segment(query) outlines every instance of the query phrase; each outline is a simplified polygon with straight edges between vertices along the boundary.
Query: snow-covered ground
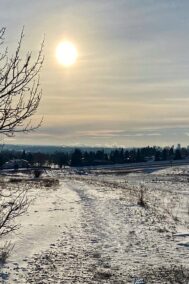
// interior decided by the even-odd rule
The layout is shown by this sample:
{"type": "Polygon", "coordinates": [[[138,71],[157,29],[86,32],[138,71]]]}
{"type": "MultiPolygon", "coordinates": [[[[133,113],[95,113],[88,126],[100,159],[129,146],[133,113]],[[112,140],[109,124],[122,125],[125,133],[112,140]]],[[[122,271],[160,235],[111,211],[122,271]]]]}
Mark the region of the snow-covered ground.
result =
{"type": "Polygon", "coordinates": [[[39,284],[46,283],[113,283],[134,283],[135,279],[144,279],[145,283],[184,283],[189,283],[189,166],[183,166],[159,171],[149,174],[136,173],[126,174],[122,172],[109,170],[103,175],[100,169],[89,174],[83,175],[67,170],[54,173],[55,177],[61,182],[57,186],[36,188],[32,185],[28,193],[30,198],[35,198],[26,214],[16,220],[22,224],[17,233],[9,237],[16,245],[6,265],[2,267],[0,276],[3,283],[34,283],[39,284]],[[139,202],[142,193],[144,203],[142,207],[139,202]]]}

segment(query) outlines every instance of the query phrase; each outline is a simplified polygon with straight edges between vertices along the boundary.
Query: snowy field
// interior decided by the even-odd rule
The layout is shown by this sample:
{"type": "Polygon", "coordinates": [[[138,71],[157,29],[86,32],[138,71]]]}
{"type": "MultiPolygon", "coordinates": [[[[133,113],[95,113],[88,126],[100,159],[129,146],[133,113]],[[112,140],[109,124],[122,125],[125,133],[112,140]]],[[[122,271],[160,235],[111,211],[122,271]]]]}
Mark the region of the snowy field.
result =
{"type": "MultiPolygon", "coordinates": [[[[32,201],[26,214],[16,219],[21,225],[17,232],[7,237],[14,243],[14,248],[7,262],[1,269],[0,279],[2,283],[18,284],[27,283],[45,284],[50,283],[58,284],[87,283],[113,283],[117,284],[130,283],[139,283],[139,278],[144,280],[140,283],[171,284],[176,283],[189,284],[189,166],[181,166],[146,174],[142,173],[133,173],[127,174],[120,170],[102,169],[91,170],[88,173],[68,170],[50,172],[51,178],[59,179],[59,183],[51,186],[43,184],[36,186],[35,181],[29,183],[28,196],[32,201]]],[[[28,177],[23,175],[23,180],[19,183],[19,187],[28,187],[28,177]]]]}

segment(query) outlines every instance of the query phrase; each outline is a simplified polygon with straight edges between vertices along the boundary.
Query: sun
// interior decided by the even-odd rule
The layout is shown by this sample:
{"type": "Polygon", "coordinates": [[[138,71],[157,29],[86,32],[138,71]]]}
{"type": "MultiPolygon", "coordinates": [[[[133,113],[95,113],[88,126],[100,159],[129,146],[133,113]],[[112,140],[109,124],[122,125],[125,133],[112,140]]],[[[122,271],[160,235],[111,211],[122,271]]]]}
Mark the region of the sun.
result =
{"type": "Polygon", "coordinates": [[[72,42],[66,41],[62,41],[64,42],[59,43],[57,47],[56,48],[56,57],[58,62],[66,67],[68,67],[76,63],[78,56],[78,52],[76,47],[72,42]]]}

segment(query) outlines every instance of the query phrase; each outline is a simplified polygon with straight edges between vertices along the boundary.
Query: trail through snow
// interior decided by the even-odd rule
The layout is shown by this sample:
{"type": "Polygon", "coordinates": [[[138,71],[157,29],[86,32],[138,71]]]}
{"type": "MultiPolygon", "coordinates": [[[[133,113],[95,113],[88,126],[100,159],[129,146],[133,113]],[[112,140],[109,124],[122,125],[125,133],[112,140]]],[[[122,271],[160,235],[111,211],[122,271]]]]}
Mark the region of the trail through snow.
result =
{"type": "Polygon", "coordinates": [[[180,207],[181,198],[185,191],[185,203],[188,196],[189,188],[188,181],[167,177],[148,175],[108,176],[94,175],[82,176],[69,174],[60,177],[60,186],[56,188],[31,189],[30,195],[36,197],[27,214],[18,220],[22,225],[17,235],[11,236],[15,243],[15,249],[8,262],[2,270],[1,277],[2,283],[17,284],[33,283],[40,284],[66,284],[79,283],[83,284],[106,283],[115,284],[134,283],[135,279],[144,279],[146,283],[164,284],[173,283],[188,284],[188,252],[187,241],[189,228],[186,211],[187,207],[180,207]],[[147,190],[145,194],[146,209],[137,204],[141,184],[147,190]]]}

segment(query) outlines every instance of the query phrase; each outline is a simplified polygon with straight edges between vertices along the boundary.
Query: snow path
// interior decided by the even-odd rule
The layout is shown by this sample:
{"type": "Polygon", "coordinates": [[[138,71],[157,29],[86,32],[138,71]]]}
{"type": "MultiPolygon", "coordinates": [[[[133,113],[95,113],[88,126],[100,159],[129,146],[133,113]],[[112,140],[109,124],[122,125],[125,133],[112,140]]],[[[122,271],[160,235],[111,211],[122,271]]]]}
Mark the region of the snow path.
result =
{"type": "Polygon", "coordinates": [[[15,271],[25,271],[28,261],[34,256],[46,250],[52,245],[57,242],[62,233],[67,226],[72,227],[77,220],[77,217],[79,213],[78,197],[76,193],[63,183],[61,182],[59,187],[55,189],[48,188],[36,189],[31,189],[29,193],[29,198],[33,200],[26,214],[18,218],[17,221],[21,226],[19,230],[11,236],[9,234],[9,238],[14,245],[14,249],[2,273],[9,282],[7,283],[20,283],[15,276],[15,271]]]}
{"type": "Polygon", "coordinates": [[[77,195],[67,187],[65,185],[61,184],[60,188],[56,191],[52,190],[47,191],[43,190],[39,197],[36,197],[36,202],[30,208],[27,215],[21,218],[17,221],[22,224],[21,233],[17,235],[18,239],[12,258],[15,261],[21,262],[24,255],[30,257],[34,253],[39,253],[40,251],[48,248],[50,243],[56,241],[58,236],[62,230],[62,228],[69,225],[70,227],[75,222],[78,214],[77,209],[75,205],[77,203],[78,199],[77,195]],[[24,250],[20,251],[23,246],[24,250]]]}
{"type": "Polygon", "coordinates": [[[22,227],[19,232],[19,236],[15,237],[15,250],[1,276],[5,281],[1,283],[18,284],[48,284],[59,283],[70,284],[74,283],[89,284],[105,283],[116,284],[134,283],[134,278],[148,278],[150,284],[186,283],[183,275],[188,269],[188,247],[184,242],[180,243],[185,236],[177,236],[177,223],[164,206],[162,200],[169,199],[173,207],[179,202],[183,187],[187,193],[189,188],[187,183],[172,183],[175,181],[159,181],[152,182],[151,176],[136,176],[127,181],[116,178],[112,176],[106,177],[68,175],[56,190],[48,189],[37,191],[37,197],[26,216],[21,217],[22,227]],[[148,189],[147,202],[149,207],[145,209],[137,205],[137,187],[141,180],[148,189]],[[175,282],[176,277],[180,277],[181,282],[175,282]],[[174,184],[173,191],[169,192],[172,184],[174,184]]]}

